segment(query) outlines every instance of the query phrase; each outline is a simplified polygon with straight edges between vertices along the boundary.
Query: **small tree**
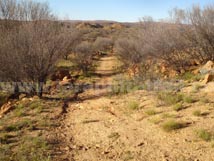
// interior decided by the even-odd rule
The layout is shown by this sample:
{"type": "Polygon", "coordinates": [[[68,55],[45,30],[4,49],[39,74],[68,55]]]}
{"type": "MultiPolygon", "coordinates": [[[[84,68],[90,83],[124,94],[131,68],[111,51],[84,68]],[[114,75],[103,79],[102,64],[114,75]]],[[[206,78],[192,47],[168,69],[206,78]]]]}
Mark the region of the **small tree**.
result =
{"type": "Polygon", "coordinates": [[[105,53],[112,50],[113,47],[113,43],[112,39],[108,38],[100,37],[98,37],[94,43],[94,49],[99,53],[105,53]]]}
{"type": "Polygon", "coordinates": [[[87,75],[90,70],[92,69],[93,65],[93,51],[92,44],[88,42],[83,42],[76,47],[76,51],[75,56],[73,60],[76,65],[77,69],[81,70],[85,76],[86,75],[87,75]]]}
{"type": "Polygon", "coordinates": [[[68,29],[63,27],[63,34],[64,42],[63,40],[64,45],[62,46],[64,46],[61,52],[62,52],[64,60],[68,60],[69,55],[70,55],[75,52],[75,49],[77,45],[81,42],[81,32],[80,32],[77,30],[73,28],[68,28],[68,29]]]}
{"type": "Polygon", "coordinates": [[[191,55],[192,59],[197,59],[201,62],[204,63],[208,61],[209,60],[214,60],[214,30],[214,26],[213,28],[214,22],[214,5],[208,5],[203,8],[203,9],[200,7],[195,5],[189,10],[184,10],[175,8],[171,13],[172,13],[172,18],[173,22],[174,22],[180,26],[180,30],[185,31],[182,35],[187,40],[189,40],[188,47],[191,51],[191,55]]]}
{"type": "MultiPolygon", "coordinates": [[[[2,37],[0,39],[1,43],[0,54],[0,75],[2,80],[14,82],[21,82],[25,81],[32,82],[37,84],[38,88],[33,90],[35,95],[37,91],[38,96],[42,98],[43,90],[43,83],[45,83],[48,76],[53,70],[55,64],[62,54],[63,55],[68,49],[63,49],[66,39],[64,32],[59,24],[52,15],[48,5],[46,3],[42,3],[24,0],[22,1],[9,0],[11,1],[1,0],[0,3],[0,17],[5,20],[1,24],[0,33],[2,37]],[[14,27],[8,27],[8,22],[10,25],[10,22],[17,22],[12,24],[18,24],[14,27]],[[10,20],[22,20],[20,21],[12,21],[10,20]]],[[[17,84],[14,91],[18,92],[17,84]]]]}
{"type": "Polygon", "coordinates": [[[61,51],[63,48],[63,42],[64,40],[62,35],[61,34],[60,26],[57,22],[45,21],[39,21],[41,22],[31,23],[22,26],[22,30],[21,28],[20,31],[17,36],[18,37],[17,46],[16,44],[17,49],[21,49],[20,52],[20,56],[24,65],[23,64],[23,69],[26,74],[26,75],[27,80],[34,81],[32,82],[37,82],[38,90],[37,92],[39,97],[42,97],[43,91],[43,84],[46,82],[47,78],[52,72],[54,68],[56,63],[60,57],[61,55],[61,51]]]}

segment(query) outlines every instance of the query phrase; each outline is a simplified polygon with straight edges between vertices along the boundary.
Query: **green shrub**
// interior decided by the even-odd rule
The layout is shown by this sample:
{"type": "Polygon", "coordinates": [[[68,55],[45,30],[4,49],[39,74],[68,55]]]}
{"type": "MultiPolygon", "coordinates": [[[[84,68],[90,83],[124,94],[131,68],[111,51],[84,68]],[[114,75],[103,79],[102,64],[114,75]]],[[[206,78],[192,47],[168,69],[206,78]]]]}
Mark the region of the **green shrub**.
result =
{"type": "Polygon", "coordinates": [[[200,89],[204,88],[204,85],[196,84],[193,89],[192,92],[195,93],[199,91],[200,89]]]}
{"type": "Polygon", "coordinates": [[[132,110],[138,110],[140,105],[139,102],[135,101],[130,101],[128,104],[128,108],[132,110]]]}
{"type": "Polygon", "coordinates": [[[162,121],[161,117],[155,117],[149,120],[149,121],[155,124],[158,124],[162,121]]]}
{"type": "Polygon", "coordinates": [[[192,97],[188,96],[184,96],[183,99],[184,102],[189,103],[194,103],[195,101],[192,97]]]}
{"type": "Polygon", "coordinates": [[[15,108],[14,112],[15,116],[19,117],[24,116],[25,116],[25,110],[27,109],[25,109],[23,104],[18,104],[15,108]]]}
{"type": "Polygon", "coordinates": [[[183,97],[181,94],[174,93],[170,92],[162,92],[158,93],[158,99],[164,102],[166,106],[167,105],[173,105],[182,101],[183,97]]]}
{"type": "Polygon", "coordinates": [[[162,118],[176,118],[178,116],[176,114],[166,113],[165,112],[162,116],[162,118]]]}
{"type": "Polygon", "coordinates": [[[32,121],[27,119],[25,120],[23,120],[14,124],[7,126],[3,129],[8,132],[9,132],[21,130],[21,129],[30,127],[32,125],[32,121]]]}
{"type": "Polygon", "coordinates": [[[214,134],[208,131],[209,130],[202,129],[200,131],[199,129],[196,133],[198,137],[205,141],[211,141],[212,140],[214,135],[212,135],[214,134]]]}
{"type": "Polygon", "coordinates": [[[199,116],[197,117],[202,116],[202,114],[200,110],[197,110],[193,112],[194,117],[195,116],[199,116]]]}
{"type": "Polygon", "coordinates": [[[152,109],[149,110],[148,111],[147,109],[146,114],[150,116],[158,114],[156,113],[158,112],[152,109]]]}
{"type": "Polygon", "coordinates": [[[36,137],[37,138],[29,137],[25,137],[22,144],[20,147],[20,151],[13,157],[17,160],[21,160],[26,161],[30,160],[35,161],[50,161],[50,158],[48,153],[47,152],[48,148],[49,148],[46,141],[44,139],[36,137]]]}
{"type": "Polygon", "coordinates": [[[183,103],[176,103],[178,104],[174,105],[173,110],[178,111],[180,111],[186,108],[181,104],[183,103]]]}
{"type": "Polygon", "coordinates": [[[199,81],[201,79],[201,75],[197,74],[199,75],[197,75],[191,72],[185,72],[185,73],[179,76],[178,78],[181,79],[188,81],[199,81]]]}
{"type": "Polygon", "coordinates": [[[200,102],[205,103],[205,104],[210,102],[208,98],[202,98],[201,97],[200,102]]]}
{"type": "Polygon", "coordinates": [[[163,127],[164,131],[168,132],[172,132],[171,131],[180,129],[184,127],[184,123],[175,121],[176,120],[170,120],[166,122],[162,125],[162,129],[163,127]]]}

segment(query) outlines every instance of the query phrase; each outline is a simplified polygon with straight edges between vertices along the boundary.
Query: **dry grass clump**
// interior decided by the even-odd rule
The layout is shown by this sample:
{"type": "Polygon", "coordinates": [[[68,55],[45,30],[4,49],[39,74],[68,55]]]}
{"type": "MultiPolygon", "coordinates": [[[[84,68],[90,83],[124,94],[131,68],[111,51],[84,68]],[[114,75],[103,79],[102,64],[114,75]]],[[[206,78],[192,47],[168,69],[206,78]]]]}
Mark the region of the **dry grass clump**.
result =
{"type": "Polygon", "coordinates": [[[167,132],[169,132],[180,129],[185,127],[185,124],[183,122],[179,122],[174,120],[168,120],[170,121],[166,121],[162,126],[163,130],[167,132]]]}

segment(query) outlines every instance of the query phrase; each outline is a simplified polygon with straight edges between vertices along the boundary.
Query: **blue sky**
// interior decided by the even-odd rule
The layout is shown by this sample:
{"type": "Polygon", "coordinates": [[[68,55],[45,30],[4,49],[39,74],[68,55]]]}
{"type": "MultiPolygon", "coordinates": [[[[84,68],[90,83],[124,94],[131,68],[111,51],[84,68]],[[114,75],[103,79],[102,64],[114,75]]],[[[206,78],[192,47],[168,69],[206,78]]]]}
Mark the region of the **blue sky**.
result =
{"type": "Polygon", "coordinates": [[[47,1],[56,14],[58,14],[61,19],[65,18],[69,18],[72,20],[113,20],[123,22],[134,22],[138,21],[140,17],[147,16],[153,16],[156,20],[168,17],[168,11],[174,7],[185,8],[190,8],[192,4],[199,4],[203,6],[207,4],[214,4],[214,0],[39,0],[42,1],[47,1]]]}

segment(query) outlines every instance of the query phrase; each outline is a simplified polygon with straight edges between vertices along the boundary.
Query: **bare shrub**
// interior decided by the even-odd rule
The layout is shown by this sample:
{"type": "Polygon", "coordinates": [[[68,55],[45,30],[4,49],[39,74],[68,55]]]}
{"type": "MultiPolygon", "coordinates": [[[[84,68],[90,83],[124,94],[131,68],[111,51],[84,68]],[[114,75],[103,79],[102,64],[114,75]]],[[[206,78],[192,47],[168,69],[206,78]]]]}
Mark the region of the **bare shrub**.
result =
{"type": "Polygon", "coordinates": [[[43,91],[43,83],[47,82],[47,77],[52,73],[54,68],[57,61],[60,57],[61,55],[61,51],[63,48],[63,42],[64,40],[62,35],[61,34],[60,25],[56,22],[46,21],[42,21],[40,22],[27,24],[23,26],[17,36],[18,41],[17,42],[17,49],[21,49],[20,53],[20,57],[22,61],[23,65],[23,70],[26,74],[26,79],[35,82],[37,82],[38,90],[38,94],[41,98],[43,91]]]}
{"type": "MultiPolygon", "coordinates": [[[[71,48],[64,48],[65,42],[67,38],[64,33],[65,32],[57,21],[54,21],[55,19],[51,13],[49,6],[45,3],[41,3],[32,1],[11,1],[0,0],[0,13],[1,19],[5,19],[1,23],[0,32],[2,37],[0,39],[0,65],[1,69],[0,71],[1,81],[18,82],[31,82],[35,83],[35,88],[34,86],[30,94],[37,94],[41,97],[43,93],[43,85],[46,81],[48,76],[52,72],[55,65],[60,56],[67,52],[71,48]],[[12,21],[14,26],[15,27],[7,27],[12,21]],[[20,21],[13,21],[18,20],[20,21]]],[[[18,84],[15,83],[14,94],[15,92],[17,96],[19,92],[18,88],[18,84]]]]}
{"type": "Polygon", "coordinates": [[[84,75],[86,75],[90,73],[88,72],[92,69],[93,65],[93,48],[91,43],[87,42],[83,42],[77,46],[76,49],[75,56],[73,60],[74,64],[76,65],[77,69],[82,71],[84,75]]]}
{"type": "Polygon", "coordinates": [[[134,71],[134,68],[139,67],[142,62],[144,57],[143,56],[143,49],[139,41],[133,38],[131,39],[119,39],[116,43],[115,48],[116,46],[116,53],[121,62],[123,62],[124,66],[124,67],[128,68],[132,68],[134,71]]]}
{"type": "Polygon", "coordinates": [[[189,49],[192,49],[191,55],[193,59],[198,59],[201,63],[205,63],[209,60],[214,60],[214,38],[213,40],[214,34],[214,27],[213,29],[214,21],[214,5],[212,4],[208,5],[203,8],[199,7],[200,6],[195,5],[189,10],[174,9],[172,12],[173,18],[174,20],[178,20],[175,22],[180,25],[180,30],[184,30],[186,32],[183,32],[182,36],[189,40],[189,49]]]}
{"type": "Polygon", "coordinates": [[[64,39],[63,44],[64,42],[63,49],[61,51],[63,55],[63,58],[66,60],[68,60],[69,55],[73,54],[75,51],[75,49],[81,41],[81,39],[82,33],[75,29],[76,28],[71,28],[67,29],[63,28],[63,37],[64,39]]]}
{"type": "Polygon", "coordinates": [[[98,37],[94,43],[94,47],[97,51],[97,52],[101,53],[105,53],[112,50],[113,46],[113,42],[112,39],[103,37],[98,37]]]}

